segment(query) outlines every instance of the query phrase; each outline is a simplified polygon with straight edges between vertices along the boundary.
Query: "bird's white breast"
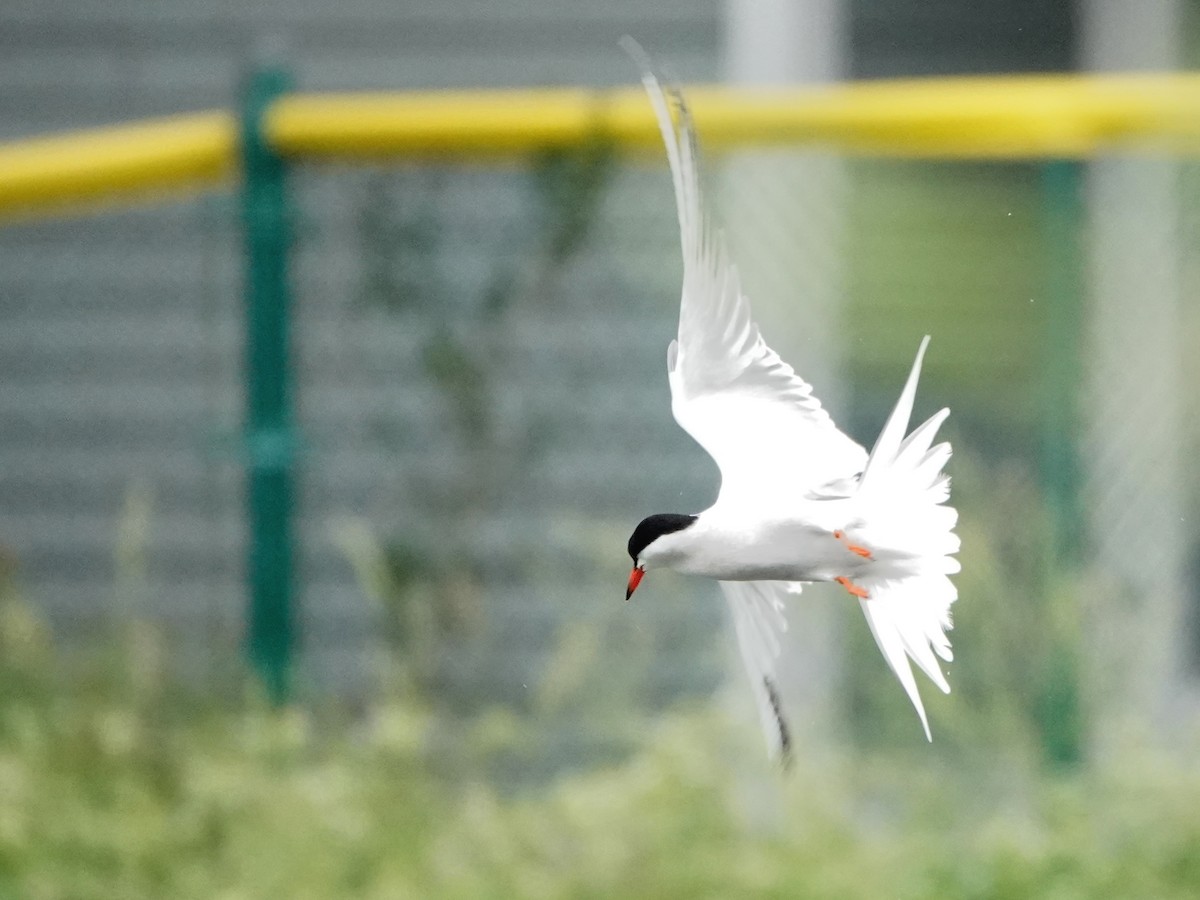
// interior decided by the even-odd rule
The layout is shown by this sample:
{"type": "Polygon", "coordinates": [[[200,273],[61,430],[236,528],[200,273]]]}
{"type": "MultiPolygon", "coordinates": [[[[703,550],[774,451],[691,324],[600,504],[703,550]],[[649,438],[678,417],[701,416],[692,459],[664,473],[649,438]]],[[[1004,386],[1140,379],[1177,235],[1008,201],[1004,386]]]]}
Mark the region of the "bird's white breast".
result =
{"type": "Polygon", "coordinates": [[[664,565],[681,572],[729,581],[759,580],[824,581],[840,575],[852,576],[861,570],[863,561],[847,551],[844,545],[832,536],[832,530],[844,526],[847,511],[841,501],[819,501],[806,504],[785,514],[741,511],[718,505],[701,514],[694,525],[662,542],[660,558],[650,560],[651,564],[664,565]]]}

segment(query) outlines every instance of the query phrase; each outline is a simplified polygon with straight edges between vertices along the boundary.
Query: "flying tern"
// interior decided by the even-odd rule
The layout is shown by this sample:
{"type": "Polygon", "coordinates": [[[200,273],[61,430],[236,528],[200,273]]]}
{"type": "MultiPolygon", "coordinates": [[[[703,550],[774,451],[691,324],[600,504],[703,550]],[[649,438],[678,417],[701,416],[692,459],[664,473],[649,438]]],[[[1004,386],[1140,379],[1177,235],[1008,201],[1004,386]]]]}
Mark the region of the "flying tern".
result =
{"type": "Polygon", "coordinates": [[[626,591],[628,601],[649,569],[663,568],[717,580],[728,603],[771,756],[787,763],[792,740],[777,685],[776,667],[786,627],[785,600],[810,582],[836,582],[859,601],[877,645],[914,705],[927,738],[932,738],[909,658],[944,692],[951,690],[934,655],[950,662],[950,608],[958,592],[947,576],[959,571],[956,509],[948,505],[950,482],[943,470],[952,452],[949,443],[932,443],[949,410],[942,409],[906,436],[928,335],[921,342],[908,379],[870,454],[836,427],[805,381],[763,341],[721,235],[706,222],[698,180],[696,139],[690,113],[678,88],[665,94],[639,47],[625,42],[644,72],[643,80],[660,127],[673,180],[682,245],[683,279],[678,336],[668,347],[667,361],[673,418],[716,461],[722,480],[715,504],[698,514],[665,513],[648,516],[637,525],[627,545],[633,564],[626,591]]]}

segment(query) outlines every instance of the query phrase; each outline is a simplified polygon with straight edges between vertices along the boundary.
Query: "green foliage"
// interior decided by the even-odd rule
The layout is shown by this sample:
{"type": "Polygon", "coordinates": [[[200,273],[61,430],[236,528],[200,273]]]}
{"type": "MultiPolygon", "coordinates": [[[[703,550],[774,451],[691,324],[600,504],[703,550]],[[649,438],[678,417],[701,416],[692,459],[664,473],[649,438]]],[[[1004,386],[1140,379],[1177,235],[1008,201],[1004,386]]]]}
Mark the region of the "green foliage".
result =
{"type": "Polygon", "coordinates": [[[1029,897],[1193,896],[1200,887],[1200,771],[1155,758],[1103,773],[1050,779],[1000,764],[949,766],[934,753],[900,762],[883,754],[847,753],[823,764],[803,758],[787,777],[742,761],[734,778],[730,764],[740,753],[757,762],[759,748],[739,746],[714,712],[686,711],[625,726],[640,733],[639,750],[616,764],[592,767],[526,790],[500,792],[485,767],[496,748],[540,740],[538,719],[497,712],[482,716],[466,732],[453,778],[439,773],[438,727],[426,712],[398,695],[377,704],[365,720],[295,708],[277,712],[251,698],[224,703],[192,695],[161,677],[162,641],[142,626],[116,636],[107,659],[91,662],[87,678],[64,677],[45,630],[18,601],[9,601],[0,617],[0,896],[37,898],[286,897],[298,898],[723,896],[1024,898],[1029,897]],[[746,779],[767,785],[766,793],[748,789],[746,779]]]}

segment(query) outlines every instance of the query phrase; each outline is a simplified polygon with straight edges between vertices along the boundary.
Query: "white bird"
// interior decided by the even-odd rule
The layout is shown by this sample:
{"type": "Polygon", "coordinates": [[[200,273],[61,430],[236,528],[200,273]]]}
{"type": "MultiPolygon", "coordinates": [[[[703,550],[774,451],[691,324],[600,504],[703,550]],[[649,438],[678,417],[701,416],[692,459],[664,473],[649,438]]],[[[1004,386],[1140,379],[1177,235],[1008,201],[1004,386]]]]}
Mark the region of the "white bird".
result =
{"type": "Polygon", "coordinates": [[[720,234],[708,228],[701,205],[694,129],[681,93],[671,90],[678,122],[641,49],[628,40],[627,49],[642,66],[644,84],[660,125],[673,178],[682,243],[683,281],[678,337],[668,347],[668,373],[674,418],[715,460],[722,480],[716,503],[697,515],[657,514],[640,521],[627,544],[633,563],[626,594],[628,601],[648,569],[664,568],[718,580],[728,603],[772,758],[788,759],[791,739],[777,686],[776,665],[785,628],[784,601],[806,582],[837,582],[858,599],[879,649],[915,707],[928,740],[932,735],[908,659],[912,659],[944,693],[950,689],[934,654],[950,662],[950,607],[958,594],[948,575],[958,571],[957,512],[947,504],[950,481],[942,471],[952,452],[948,443],[932,444],[949,410],[944,408],[905,437],[928,336],[922,340],[906,384],[871,453],[838,429],[805,382],[763,341],[720,234]]]}

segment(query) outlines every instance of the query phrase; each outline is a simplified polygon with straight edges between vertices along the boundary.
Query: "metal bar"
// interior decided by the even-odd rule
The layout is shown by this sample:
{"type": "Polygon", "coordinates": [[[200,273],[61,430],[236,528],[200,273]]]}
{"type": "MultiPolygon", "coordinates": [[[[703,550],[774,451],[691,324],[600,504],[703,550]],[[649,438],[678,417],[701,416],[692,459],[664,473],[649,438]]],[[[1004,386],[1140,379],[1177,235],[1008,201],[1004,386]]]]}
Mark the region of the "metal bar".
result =
{"type": "MultiPolygon", "coordinates": [[[[1200,149],[1200,75],[1044,75],[858,82],[803,88],[687,87],[687,94],[698,132],[709,150],[748,144],[819,144],[842,152],[924,158],[1082,158],[1103,149],[1150,147],[1193,153],[1200,149]]],[[[310,158],[384,158],[396,156],[506,157],[552,147],[566,147],[601,138],[625,150],[655,149],[658,136],[656,124],[640,87],[604,90],[566,89],[293,95],[272,108],[267,126],[273,144],[283,155],[310,158]]]]}
{"type": "Polygon", "coordinates": [[[0,220],[30,218],[77,211],[79,206],[97,206],[105,203],[159,200],[165,195],[190,194],[230,183],[236,168],[238,125],[233,113],[214,111],[11,142],[0,146],[0,220]]]}
{"type": "Polygon", "coordinates": [[[282,67],[257,70],[247,85],[242,109],[243,223],[246,254],[246,402],[244,423],[247,459],[248,573],[250,596],[247,642],[250,661],[260,674],[273,702],[282,702],[287,696],[294,640],[293,577],[293,486],[296,455],[290,367],[288,262],[291,234],[286,164],[265,141],[263,126],[265,112],[290,86],[290,77],[282,67]]]}
{"type": "Polygon", "coordinates": [[[1047,315],[1042,353],[1041,468],[1043,486],[1050,509],[1056,562],[1075,562],[1082,546],[1082,520],[1080,498],[1080,469],[1077,444],[1080,429],[1079,394],[1081,383],[1081,342],[1083,325],[1082,258],[1080,241],[1083,225],[1082,197],[1083,165],[1072,161],[1053,161],[1042,166],[1042,185],[1045,213],[1045,246],[1047,250],[1047,315]]]}
{"type": "MultiPolygon", "coordinates": [[[[1081,158],[1112,149],[1146,149],[1200,155],[1200,74],[1147,73],[1127,75],[1041,75],[856,82],[801,89],[757,89],[690,86],[687,90],[699,132],[709,150],[764,143],[820,144],[836,151],[899,157],[994,159],[1081,158]]],[[[640,87],[609,90],[562,89],[287,95],[265,113],[270,146],[288,158],[364,159],[449,156],[457,158],[517,158],[548,149],[575,147],[602,138],[620,150],[658,153],[658,128],[640,87]]],[[[220,185],[232,174],[237,157],[235,116],[216,111],[0,144],[0,220],[154,195],[163,191],[198,190],[220,185]]]]}
{"type": "Polygon", "coordinates": [[[1036,711],[1045,758],[1052,766],[1071,766],[1081,762],[1083,742],[1080,669],[1081,660],[1078,598],[1070,594],[1064,574],[1079,564],[1084,539],[1079,450],[1082,367],[1081,353],[1084,315],[1081,239],[1085,223],[1082,200],[1084,166],[1078,162],[1061,160],[1047,163],[1042,167],[1047,316],[1042,350],[1041,433],[1039,468],[1049,521],[1049,532],[1043,564],[1042,595],[1044,605],[1045,669],[1041,674],[1042,688],[1036,711]]]}

